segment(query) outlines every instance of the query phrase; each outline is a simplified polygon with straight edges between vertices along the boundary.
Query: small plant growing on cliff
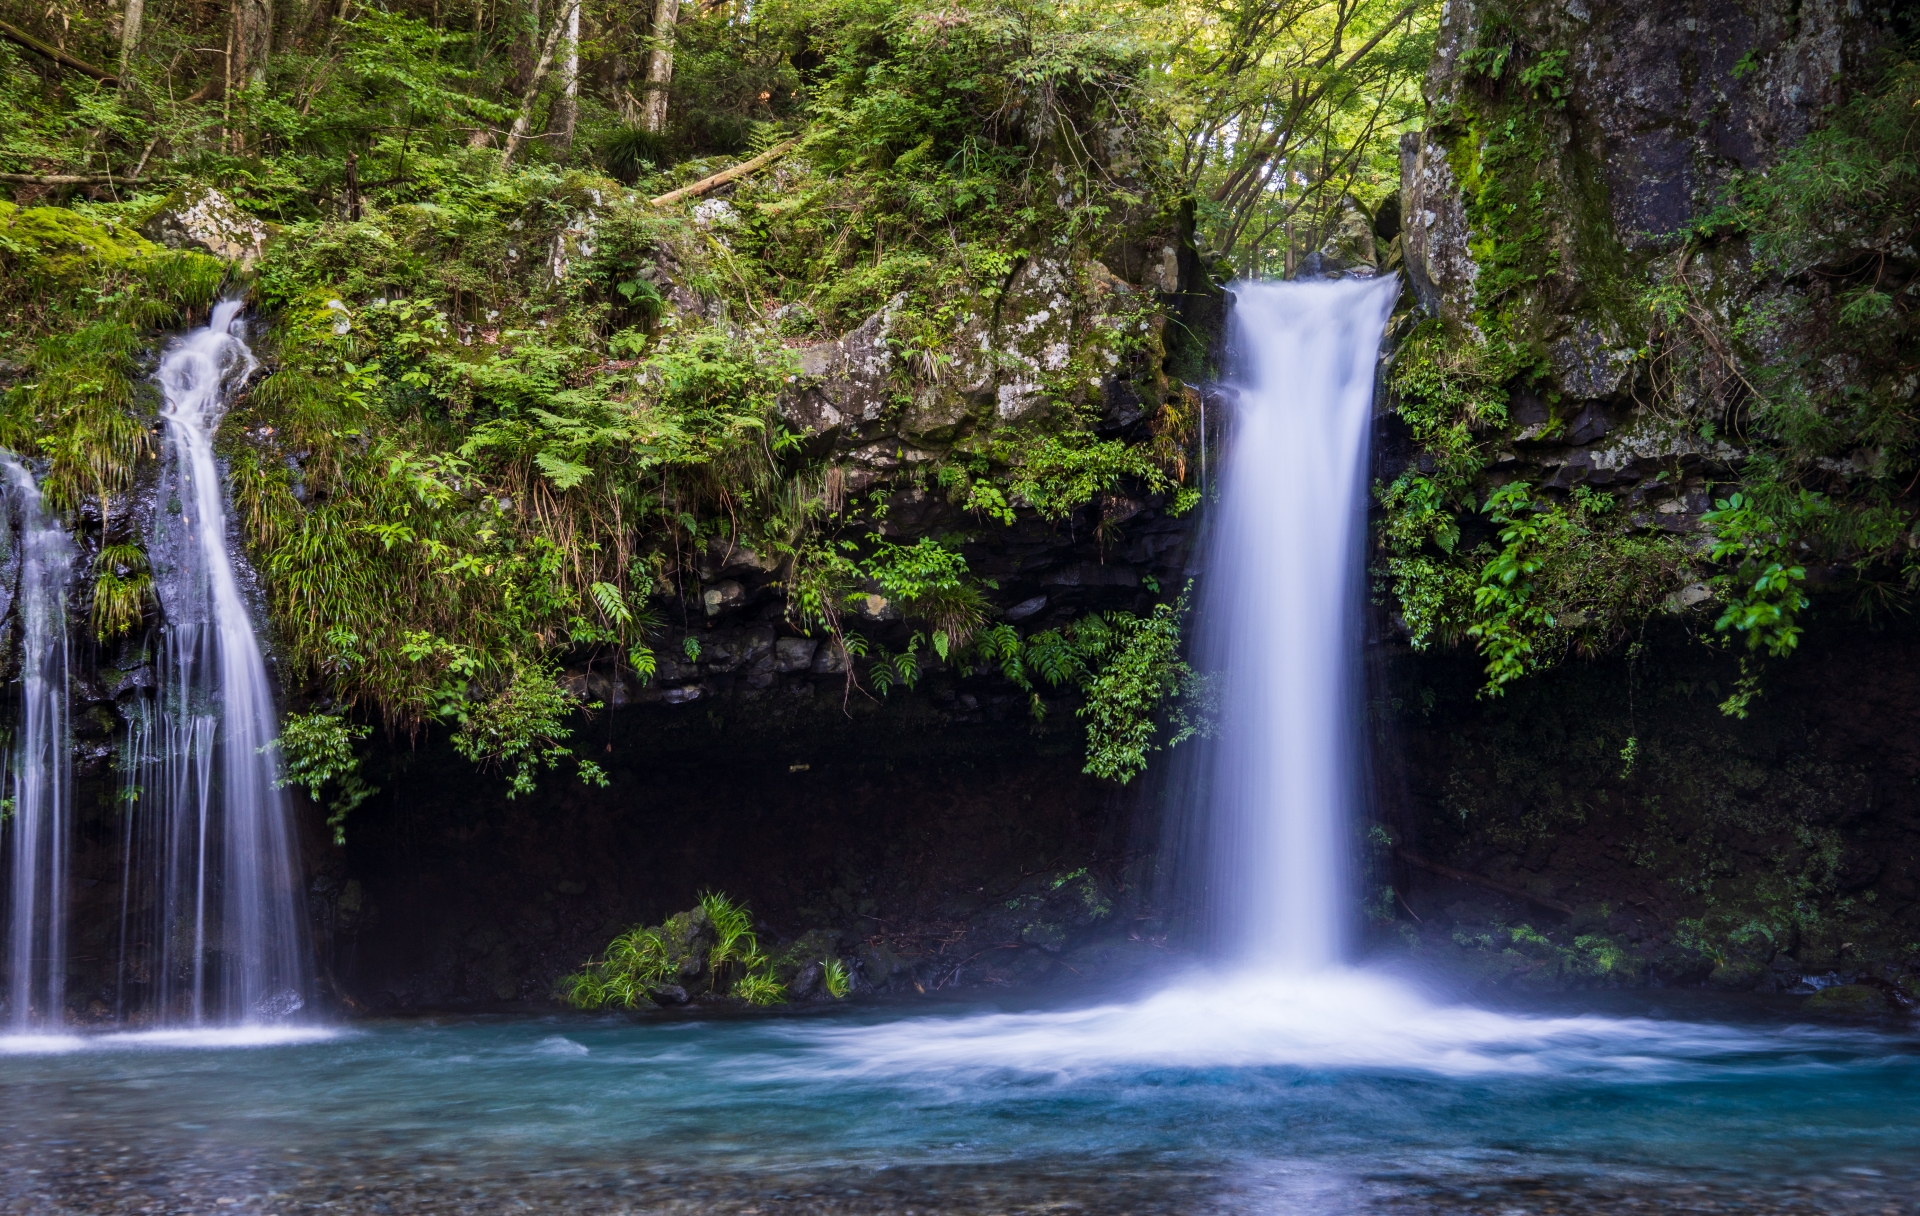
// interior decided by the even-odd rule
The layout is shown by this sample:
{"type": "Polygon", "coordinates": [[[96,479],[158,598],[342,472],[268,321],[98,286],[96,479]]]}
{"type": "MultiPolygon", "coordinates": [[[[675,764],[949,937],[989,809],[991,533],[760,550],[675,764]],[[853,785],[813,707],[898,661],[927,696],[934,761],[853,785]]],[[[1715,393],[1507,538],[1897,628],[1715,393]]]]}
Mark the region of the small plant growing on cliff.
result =
{"type": "Polygon", "coordinates": [[[259,750],[265,752],[276,748],[281,752],[283,773],[276,781],[276,787],[304,786],[315,803],[323,803],[323,792],[330,784],[337,794],[328,805],[330,812],[328,823],[336,845],[344,844],[344,820],[354,809],[378,791],[362,778],[353,745],[371,734],[371,727],[348,724],[339,714],[319,711],[306,714],[292,714],[285,719],[279,738],[259,750]]]}
{"type": "Polygon", "coordinates": [[[737,968],[739,973],[729,989],[730,995],[757,1006],[785,1001],[786,989],[772,974],[772,962],[759,948],[757,937],[751,930],[751,915],[747,907],[718,892],[708,892],[701,894],[700,903],[717,936],[708,958],[717,991],[728,972],[737,968]]]}
{"type": "Polygon", "coordinates": [[[831,997],[836,1000],[845,998],[850,990],[850,976],[848,968],[843,961],[837,958],[830,958],[825,961],[823,979],[826,990],[831,997]]]}
{"type": "Polygon", "coordinates": [[[581,971],[567,977],[561,983],[562,994],[567,1001],[579,1008],[592,1010],[610,1006],[632,1008],[645,999],[652,988],[667,982],[675,975],[675,965],[660,934],[652,929],[637,927],[613,939],[601,959],[590,961],[581,971]]]}
{"type": "Polygon", "coordinates": [[[96,576],[93,595],[91,623],[97,638],[103,642],[126,634],[139,624],[153,596],[152,578],[146,554],[135,544],[104,545],[95,562],[96,576]]]}
{"type": "Polygon", "coordinates": [[[784,1003],[786,996],[786,987],[765,970],[747,973],[734,984],[731,994],[753,1005],[766,1005],[784,1003]]]}
{"type": "Polygon", "coordinates": [[[460,724],[452,739],[455,749],[470,761],[487,767],[496,763],[509,770],[509,799],[533,792],[539,771],[555,769],[563,760],[572,760],[583,784],[605,787],[609,780],[598,764],[578,758],[565,742],[573,733],[564,719],[583,707],[580,699],[561,685],[556,672],[546,665],[534,664],[517,668],[506,686],[484,701],[465,703],[459,711],[460,724]]]}
{"type": "Polygon", "coordinates": [[[716,940],[709,954],[709,966],[717,972],[729,963],[758,955],[757,937],[751,930],[751,916],[746,907],[733,901],[722,893],[709,891],[700,895],[700,904],[715,932],[716,940]]]}

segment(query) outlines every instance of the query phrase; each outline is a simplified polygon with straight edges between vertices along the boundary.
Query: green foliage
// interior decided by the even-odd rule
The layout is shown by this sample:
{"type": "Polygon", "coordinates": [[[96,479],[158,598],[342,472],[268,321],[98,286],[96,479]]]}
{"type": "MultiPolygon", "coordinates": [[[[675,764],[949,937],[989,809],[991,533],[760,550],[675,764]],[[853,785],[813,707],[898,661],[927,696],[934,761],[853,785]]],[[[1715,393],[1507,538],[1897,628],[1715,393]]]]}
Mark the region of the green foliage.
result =
{"type": "MultiPolygon", "coordinates": [[[[1755,509],[1744,495],[1736,493],[1715,502],[1715,509],[1703,515],[1703,521],[1714,533],[1713,561],[1728,564],[1713,580],[1726,607],[1714,628],[1723,632],[1730,629],[1745,636],[1748,650],[1764,649],[1775,658],[1784,656],[1796,648],[1801,630],[1796,614],[1810,605],[1800,587],[1806,577],[1804,567],[1790,564],[1789,542],[1782,537],[1786,530],[1777,521],[1755,509]]],[[[1811,495],[1800,511],[1807,514],[1817,507],[1818,497],[1811,495]]]]}
{"type": "Polygon", "coordinates": [[[1054,687],[1070,684],[1087,697],[1077,714],[1087,721],[1087,773],[1125,784],[1146,767],[1148,754],[1159,748],[1155,715],[1167,709],[1169,730],[1164,746],[1173,746],[1198,734],[1211,733],[1213,709],[1208,681],[1190,668],[1178,651],[1187,601],[1184,592],[1175,604],[1158,604],[1146,618],[1124,612],[1090,613],[1057,630],[1045,630],[1024,638],[1012,626],[1003,624],[982,630],[971,647],[968,666],[996,667],[1004,677],[1034,694],[1035,714],[1043,712],[1035,686],[1036,679],[1054,687]]]}
{"type": "MultiPolygon", "coordinates": [[[[467,759],[483,766],[504,768],[509,776],[508,799],[534,792],[539,771],[555,769],[563,761],[571,761],[583,784],[605,786],[609,781],[598,764],[578,757],[564,742],[572,733],[564,720],[582,707],[580,699],[562,686],[555,670],[526,666],[515,671],[504,687],[483,701],[468,704],[458,715],[459,726],[451,738],[454,748],[467,759]]],[[[421,659],[429,658],[430,640],[417,644],[421,659]]]]}
{"type": "Polygon", "coordinates": [[[1051,520],[1060,520],[1098,495],[1120,489],[1126,480],[1136,480],[1155,492],[1170,492],[1175,484],[1151,451],[1115,440],[1097,440],[1083,434],[1044,435],[1005,446],[1004,453],[1012,468],[1007,484],[1012,496],[1051,520]]]}
{"type": "Polygon", "coordinates": [[[583,969],[563,979],[560,986],[563,997],[575,1007],[590,1010],[612,1007],[632,1009],[646,999],[653,988],[667,983],[677,975],[677,967],[658,929],[635,927],[613,939],[599,959],[589,961],[583,969]]]}
{"type": "Polygon", "coordinates": [[[95,559],[95,577],[92,595],[91,625],[97,640],[107,641],[128,633],[141,622],[147,608],[154,600],[151,572],[145,552],[138,545],[124,543],[104,546],[95,559]]]}
{"type": "Polygon", "coordinates": [[[1535,497],[1530,486],[1518,481],[1495,490],[1482,509],[1500,527],[1499,544],[1477,574],[1467,633],[1486,660],[1486,694],[1499,696],[1513,680],[1555,662],[1571,648],[1590,653],[1620,640],[1624,624],[1658,611],[1690,575],[1686,546],[1673,538],[1641,535],[1616,515],[1613,497],[1578,486],[1564,503],[1535,497]]]}
{"type": "Polygon", "coordinates": [[[988,606],[979,586],[970,577],[964,555],[931,537],[920,537],[911,546],[893,543],[876,533],[868,536],[875,549],[861,564],[861,569],[886,598],[898,604],[903,613],[929,621],[935,626],[934,644],[943,661],[950,645],[963,644],[985,618],[988,606]]]}
{"type": "Polygon", "coordinates": [[[677,916],[658,928],[635,927],[617,936],[599,956],[559,983],[562,997],[580,1009],[636,1008],[662,987],[704,972],[714,994],[724,993],[752,1005],[776,1004],[786,1000],[786,988],[772,975],[773,962],[759,947],[748,908],[719,892],[702,893],[697,911],[677,916]],[[705,956],[687,960],[675,955],[684,951],[689,939],[684,935],[696,925],[712,929],[713,943],[705,956]]]}
{"type": "Polygon", "coordinates": [[[844,999],[849,993],[851,986],[851,978],[846,964],[840,958],[832,957],[825,960],[823,974],[823,984],[829,996],[836,1000],[844,999]]]}
{"type": "Polygon", "coordinates": [[[275,783],[281,788],[297,785],[305,787],[314,803],[328,806],[330,813],[328,821],[336,846],[345,842],[344,823],[347,815],[379,790],[365,782],[353,746],[371,733],[371,727],[347,724],[337,713],[320,711],[287,715],[278,739],[261,750],[278,749],[282,756],[282,773],[275,783]],[[337,794],[330,802],[323,801],[323,790],[332,784],[337,794]]]}

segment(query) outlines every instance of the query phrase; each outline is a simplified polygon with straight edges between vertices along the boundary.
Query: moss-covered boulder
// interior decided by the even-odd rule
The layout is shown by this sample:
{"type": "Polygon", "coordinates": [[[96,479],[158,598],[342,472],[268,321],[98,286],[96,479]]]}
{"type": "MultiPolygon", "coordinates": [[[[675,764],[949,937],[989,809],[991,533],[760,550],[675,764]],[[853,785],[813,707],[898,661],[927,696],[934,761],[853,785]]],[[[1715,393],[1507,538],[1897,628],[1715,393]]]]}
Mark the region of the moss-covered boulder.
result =
{"type": "Polygon", "coordinates": [[[1832,986],[1821,990],[1807,1000],[1803,1008],[1809,1014],[1828,1017],[1871,1017],[1884,1015],[1892,1011],[1892,1003],[1884,992],[1873,986],[1855,983],[1832,986]]]}

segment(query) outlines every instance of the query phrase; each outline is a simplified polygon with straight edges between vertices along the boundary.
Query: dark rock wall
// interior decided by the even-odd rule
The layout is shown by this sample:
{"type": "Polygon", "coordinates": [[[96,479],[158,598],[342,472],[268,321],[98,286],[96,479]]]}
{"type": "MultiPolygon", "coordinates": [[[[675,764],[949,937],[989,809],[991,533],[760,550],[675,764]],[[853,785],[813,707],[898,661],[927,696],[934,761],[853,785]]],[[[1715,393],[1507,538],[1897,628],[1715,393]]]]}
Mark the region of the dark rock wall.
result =
{"type": "MultiPolygon", "coordinates": [[[[1392,622],[1380,620],[1373,666],[1383,829],[1369,847],[1378,940],[1496,985],[1706,983],[1776,989],[1834,970],[1920,987],[1920,817],[1920,758],[1909,736],[1920,717],[1920,684],[1908,677],[1920,636],[1904,618],[1867,626],[1839,602],[1817,604],[1800,653],[1768,667],[1766,689],[1744,720],[1720,712],[1740,675],[1734,653],[1710,647],[1711,621],[1682,613],[1710,593],[1696,585],[1609,657],[1571,662],[1486,699],[1475,655],[1409,652],[1392,622]],[[1487,882],[1448,878],[1434,864],[1487,882]]],[[[1475,292],[1491,233],[1472,230],[1467,199],[1489,115],[1522,104],[1546,134],[1535,163],[1547,255],[1538,280],[1508,289],[1497,321],[1545,355],[1546,374],[1511,399],[1509,426],[1486,474],[1489,486],[1517,478],[1562,492],[1582,484],[1615,493],[1641,526],[1708,542],[1699,518],[1744,458],[1736,445],[1670,426],[1647,411],[1634,352],[1647,336],[1636,285],[1678,253],[1674,236],[1705,214],[1733,171],[1761,169],[1863,83],[1899,19],[1885,4],[1578,0],[1560,4],[1453,1],[1428,82],[1429,130],[1403,140],[1404,251],[1415,307],[1466,329],[1489,318],[1475,292]],[[1518,102],[1470,67],[1476,47],[1509,46],[1515,65],[1559,67],[1564,78],[1518,102]]],[[[1379,471],[1390,477],[1412,456],[1394,419],[1381,420],[1379,471]]],[[[1700,278],[1740,273],[1739,250],[1720,250],[1700,278]]]]}
{"type": "Polygon", "coordinates": [[[1920,628],[1905,620],[1878,628],[1834,619],[1821,622],[1742,720],[1719,712],[1739,673],[1735,661],[1675,629],[1652,629],[1634,660],[1572,664],[1490,699],[1478,697],[1478,665],[1469,657],[1382,656],[1376,714],[1382,745],[1380,814],[1402,856],[1376,843],[1371,850],[1375,879],[1398,892],[1393,920],[1375,924],[1382,941],[1473,968],[1484,979],[1549,985],[1713,982],[1726,987],[1790,987],[1804,976],[1855,972],[1899,978],[1920,953],[1920,747],[1912,727],[1920,718],[1920,628]],[[1442,876],[1407,859],[1405,853],[1490,880],[1543,902],[1442,876]],[[1538,928],[1557,943],[1537,956],[1514,948],[1513,926],[1538,928]],[[1595,970],[1595,950],[1620,950],[1615,966],[1595,970]]]}
{"type": "MultiPolygon", "coordinates": [[[[534,797],[504,801],[497,777],[476,772],[437,740],[386,754],[381,795],[355,813],[346,848],[319,850],[313,900],[333,983],[358,1008],[393,1009],[548,999],[555,983],[622,930],[692,906],[705,889],[746,900],[769,947],[814,929],[834,931],[856,966],[855,987],[906,990],[1041,980],[1105,964],[1118,942],[1153,937],[1139,917],[1139,872],[1126,795],[1080,774],[1079,733],[1067,722],[1033,723],[1023,704],[935,681],[844,714],[838,686],[759,692],[743,682],[694,704],[638,706],[608,713],[581,732],[613,777],[605,790],[549,778],[534,797]]],[[[1155,946],[1144,939],[1131,948],[1144,958],[1155,946]]]]}

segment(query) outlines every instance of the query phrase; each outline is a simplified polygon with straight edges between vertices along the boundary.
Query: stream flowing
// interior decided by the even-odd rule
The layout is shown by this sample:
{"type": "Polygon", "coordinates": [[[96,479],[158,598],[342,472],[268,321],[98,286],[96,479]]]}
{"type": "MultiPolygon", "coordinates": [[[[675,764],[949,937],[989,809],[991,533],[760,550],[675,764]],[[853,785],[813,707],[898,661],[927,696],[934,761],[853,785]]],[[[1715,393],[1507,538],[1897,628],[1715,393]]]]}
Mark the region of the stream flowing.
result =
{"type": "Polygon", "coordinates": [[[0,1035],[0,1212],[247,1212],[1124,1213],[1913,1212],[1920,1189],[1920,1041],[1909,1024],[1806,1027],[1789,998],[1736,1000],[1699,993],[1589,993],[1531,1006],[1476,1007],[1351,961],[1346,843],[1364,789],[1356,664],[1368,447],[1376,356],[1395,284],[1350,281],[1236,287],[1233,414],[1213,519],[1195,656],[1215,677],[1223,728],[1190,755],[1194,888],[1209,917],[1215,962],[1118,996],[936,1003],[933,999],[722,1015],[443,1017],[327,1025],[292,1018],[311,991],[285,803],[271,781],[272,697],[236,570],[211,438],[227,395],[252,367],[231,306],[169,351],[160,376],[167,400],[166,500],[150,539],[168,618],[156,712],[131,745],[139,795],[129,831],[128,989],[160,1016],[120,1033],[0,1035]]]}
{"type": "Polygon", "coordinates": [[[120,1013],[167,1026],[204,1027],[277,1021],[301,1010],[312,997],[305,901],[288,797],[276,784],[277,760],[270,746],[278,735],[271,683],[233,554],[239,546],[227,513],[225,485],[212,441],[233,394],[257,366],[243,335],[240,300],[216,304],[207,325],[176,340],[163,354],[156,375],[163,397],[164,443],[162,473],[146,541],[165,622],[156,655],[157,690],[134,725],[126,755],[130,813],[125,822],[120,1013]]]}
{"type": "Polygon", "coordinates": [[[33,473],[13,454],[0,451],[0,492],[5,495],[4,538],[18,573],[12,605],[20,657],[19,708],[5,774],[9,896],[7,940],[9,1026],[16,1035],[59,1025],[64,1007],[67,954],[66,887],[72,828],[72,766],[68,716],[68,679],[71,654],[67,626],[67,594],[77,553],[65,529],[48,511],[33,473]]]}

